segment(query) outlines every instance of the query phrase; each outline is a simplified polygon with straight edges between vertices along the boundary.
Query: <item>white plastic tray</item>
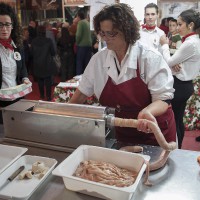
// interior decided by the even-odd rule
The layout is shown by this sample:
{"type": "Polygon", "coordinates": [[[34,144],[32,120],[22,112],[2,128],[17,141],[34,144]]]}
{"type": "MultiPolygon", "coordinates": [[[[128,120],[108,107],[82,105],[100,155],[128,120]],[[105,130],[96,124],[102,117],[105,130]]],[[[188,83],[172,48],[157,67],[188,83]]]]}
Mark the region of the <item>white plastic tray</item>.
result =
{"type": "Polygon", "coordinates": [[[0,198],[6,199],[25,200],[29,198],[32,194],[41,184],[47,177],[52,171],[57,163],[58,162],[54,159],[45,157],[36,156],[26,155],[21,157],[4,171],[5,172],[1,174],[0,179],[0,187],[7,179],[11,174],[21,166],[24,165],[26,171],[30,169],[31,169],[33,163],[39,161],[44,162],[46,166],[50,167],[48,171],[41,179],[37,179],[39,178],[33,176],[33,178],[31,179],[26,179],[20,180],[17,176],[15,179],[0,190],[0,198]]]}
{"type": "Polygon", "coordinates": [[[7,145],[4,145],[0,144],[0,176],[2,172],[6,169],[14,162],[24,154],[28,149],[26,148],[19,147],[7,145]]]}
{"type": "Polygon", "coordinates": [[[149,156],[145,156],[139,155],[132,153],[111,149],[100,147],[85,145],[81,145],[69,156],[59,165],[53,170],[52,174],[62,177],[66,188],[70,190],[86,194],[100,198],[106,199],[123,200],[130,200],[137,187],[146,168],[145,160],[149,160],[150,158],[149,156]],[[83,161],[85,160],[92,160],[109,162],[118,166],[124,168],[138,172],[138,175],[136,179],[135,183],[128,187],[116,187],[90,181],[73,176],[73,174],[82,160],[83,161]]]}

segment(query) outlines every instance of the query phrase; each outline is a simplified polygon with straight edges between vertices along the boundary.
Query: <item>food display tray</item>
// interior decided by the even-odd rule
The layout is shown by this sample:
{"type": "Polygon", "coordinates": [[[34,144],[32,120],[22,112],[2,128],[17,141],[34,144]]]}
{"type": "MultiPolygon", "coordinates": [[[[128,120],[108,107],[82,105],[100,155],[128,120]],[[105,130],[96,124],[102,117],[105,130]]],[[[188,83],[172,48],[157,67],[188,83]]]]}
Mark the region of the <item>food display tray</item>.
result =
{"type": "Polygon", "coordinates": [[[87,145],[81,145],[52,171],[53,175],[56,175],[62,177],[66,188],[70,190],[82,193],[104,199],[126,200],[130,200],[138,185],[146,168],[145,160],[149,161],[150,157],[145,155],[139,155],[132,153],[111,149],[106,148],[87,145]],[[128,187],[120,187],[112,186],[87,180],[83,179],[73,176],[73,174],[77,168],[80,162],[87,160],[104,161],[115,165],[119,167],[135,171],[139,174],[138,175],[134,183],[128,187]]]}
{"type": "Polygon", "coordinates": [[[26,148],[13,146],[0,144],[0,176],[5,169],[6,169],[26,152],[28,149],[26,148]]]}
{"type": "Polygon", "coordinates": [[[52,171],[57,163],[55,159],[44,157],[28,155],[25,155],[21,157],[4,171],[5,172],[1,174],[0,179],[0,188],[2,184],[6,182],[7,178],[16,170],[21,166],[25,166],[25,171],[27,171],[31,169],[33,164],[34,163],[39,161],[44,163],[49,169],[45,175],[40,179],[36,176],[34,176],[30,179],[27,178],[20,180],[18,176],[12,181],[8,183],[5,187],[1,188],[0,193],[0,198],[6,199],[25,200],[29,198],[33,193],[42,183],[52,171]]]}

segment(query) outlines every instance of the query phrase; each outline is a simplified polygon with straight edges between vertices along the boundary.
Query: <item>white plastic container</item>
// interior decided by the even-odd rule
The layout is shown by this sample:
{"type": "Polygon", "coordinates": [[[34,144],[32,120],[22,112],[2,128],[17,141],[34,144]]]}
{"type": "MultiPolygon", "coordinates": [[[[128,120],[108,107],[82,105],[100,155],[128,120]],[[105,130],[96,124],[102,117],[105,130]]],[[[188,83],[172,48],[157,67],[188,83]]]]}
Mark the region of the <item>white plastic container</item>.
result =
{"type": "Polygon", "coordinates": [[[21,157],[13,163],[1,174],[0,175],[0,187],[5,183],[8,178],[9,177],[21,166],[25,166],[24,172],[25,171],[27,171],[31,169],[33,164],[34,163],[38,161],[44,162],[45,166],[49,167],[49,169],[45,175],[40,179],[37,179],[39,178],[34,176],[30,179],[26,179],[20,180],[18,176],[13,180],[4,186],[0,191],[0,198],[7,199],[21,200],[25,200],[29,198],[33,193],[41,184],[47,177],[52,171],[57,163],[58,162],[54,159],[45,157],[36,156],[26,155],[21,157]]]}
{"type": "Polygon", "coordinates": [[[100,147],[85,145],[81,145],[69,156],[52,171],[52,174],[63,177],[63,180],[66,188],[70,190],[82,193],[100,198],[106,199],[121,200],[130,200],[137,187],[146,168],[145,160],[149,160],[150,158],[149,156],[145,156],[127,152],[100,147]],[[138,172],[138,175],[135,182],[131,186],[127,187],[119,187],[111,186],[75,177],[73,175],[79,164],[85,160],[92,160],[108,162],[116,165],[116,166],[124,168],[138,172]]]}
{"type": "Polygon", "coordinates": [[[6,169],[14,162],[24,154],[28,149],[26,148],[14,146],[0,144],[0,174],[6,169]]]}

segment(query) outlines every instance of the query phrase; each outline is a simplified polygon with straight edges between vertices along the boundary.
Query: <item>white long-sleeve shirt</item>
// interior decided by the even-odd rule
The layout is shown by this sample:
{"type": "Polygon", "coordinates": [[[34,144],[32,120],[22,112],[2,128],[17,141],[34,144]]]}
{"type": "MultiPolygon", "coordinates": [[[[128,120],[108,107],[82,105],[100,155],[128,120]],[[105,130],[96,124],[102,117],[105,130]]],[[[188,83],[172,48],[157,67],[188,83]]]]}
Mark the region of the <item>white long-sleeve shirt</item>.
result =
{"type": "Polygon", "coordinates": [[[2,85],[1,89],[3,89],[16,86],[17,84],[16,80],[17,72],[17,67],[16,60],[14,58],[14,51],[8,50],[10,49],[4,49],[6,48],[1,45],[0,46],[0,57],[2,65],[2,85]]]}
{"type": "Polygon", "coordinates": [[[164,60],[165,59],[169,66],[171,68],[177,64],[180,64],[182,68],[181,68],[180,72],[174,72],[173,70],[173,75],[175,75],[179,80],[186,81],[192,80],[196,78],[199,73],[200,69],[200,42],[199,35],[195,34],[197,35],[192,35],[186,38],[186,39],[182,44],[178,50],[177,50],[173,56],[170,56],[169,46],[166,44],[165,43],[162,47],[163,53],[164,60]]]}
{"type": "Polygon", "coordinates": [[[146,45],[153,48],[157,50],[161,53],[162,53],[162,51],[160,43],[160,37],[164,35],[165,35],[164,31],[157,27],[152,31],[150,31],[145,28],[142,28],[141,26],[140,33],[140,37],[139,41],[140,41],[146,45]]]}
{"type": "MultiPolygon", "coordinates": [[[[137,76],[137,61],[139,65],[140,76],[144,83],[148,85],[148,88],[152,97],[152,101],[172,99],[174,91],[173,86],[173,77],[171,71],[169,67],[159,52],[153,49],[146,47],[139,42],[136,42],[133,46],[129,46],[129,47],[125,56],[121,63],[120,74],[118,75],[114,59],[115,57],[117,61],[116,54],[111,50],[105,49],[95,54],[91,59],[84,73],[80,82],[79,89],[82,93],[88,96],[95,94],[98,100],[107,82],[109,75],[115,84],[119,84],[131,79],[137,76]]],[[[116,65],[120,66],[119,65],[118,60],[116,65]]]]}

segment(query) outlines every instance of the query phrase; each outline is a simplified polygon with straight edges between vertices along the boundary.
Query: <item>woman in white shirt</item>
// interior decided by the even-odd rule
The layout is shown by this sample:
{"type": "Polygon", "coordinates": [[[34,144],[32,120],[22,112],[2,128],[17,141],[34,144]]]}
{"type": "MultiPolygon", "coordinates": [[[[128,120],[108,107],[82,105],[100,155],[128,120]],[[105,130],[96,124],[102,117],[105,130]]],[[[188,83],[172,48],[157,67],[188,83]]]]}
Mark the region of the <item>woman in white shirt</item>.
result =
{"type": "Polygon", "coordinates": [[[165,36],[161,38],[160,42],[162,46],[164,59],[165,59],[171,69],[174,76],[174,85],[175,91],[174,98],[172,101],[172,106],[175,116],[179,148],[181,148],[182,143],[184,135],[184,129],[183,118],[187,100],[188,100],[193,93],[194,89],[193,85],[192,80],[196,78],[199,72],[200,68],[200,41],[199,37],[200,21],[200,14],[192,9],[188,9],[190,10],[183,11],[178,18],[177,22],[179,23],[177,28],[178,32],[182,37],[182,44],[178,50],[177,50],[173,56],[170,55],[168,40],[165,36]]]}
{"type": "MultiPolygon", "coordinates": [[[[30,82],[28,78],[27,79],[28,76],[25,64],[25,58],[23,52],[23,42],[22,33],[14,11],[9,5],[4,3],[0,3],[0,89],[5,89],[17,86],[19,84],[24,83],[29,84],[30,82]]],[[[18,99],[14,100],[14,101],[6,99],[7,100],[1,99],[0,102],[0,107],[4,107],[9,105],[15,102],[20,99],[18,99]]],[[[0,115],[0,121],[2,124],[1,113],[0,115]]]]}
{"type": "MultiPolygon", "coordinates": [[[[173,78],[170,70],[160,53],[153,49],[144,46],[138,41],[139,37],[139,24],[131,9],[128,5],[120,3],[105,7],[94,18],[94,26],[96,33],[100,35],[102,39],[106,41],[107,47],[101,51],[96,53],[91,59],[83,75],[79,86],[69,103],[84,103],[87,97],[95,94],[101,105],[116,108],[115,116],[123,118],[147,119],[157,123],[161,129],[165,138],[169,142],[176,141],[176,133],[174,115],[169,103],[173,96],[173,78]]],[[[139,122],[137,129],[116,127],[116,137],[118,141],[125,143],[158,145],[157,141],[153,134],[145,134],[149,132],[147,124],[139,122]]]]}

